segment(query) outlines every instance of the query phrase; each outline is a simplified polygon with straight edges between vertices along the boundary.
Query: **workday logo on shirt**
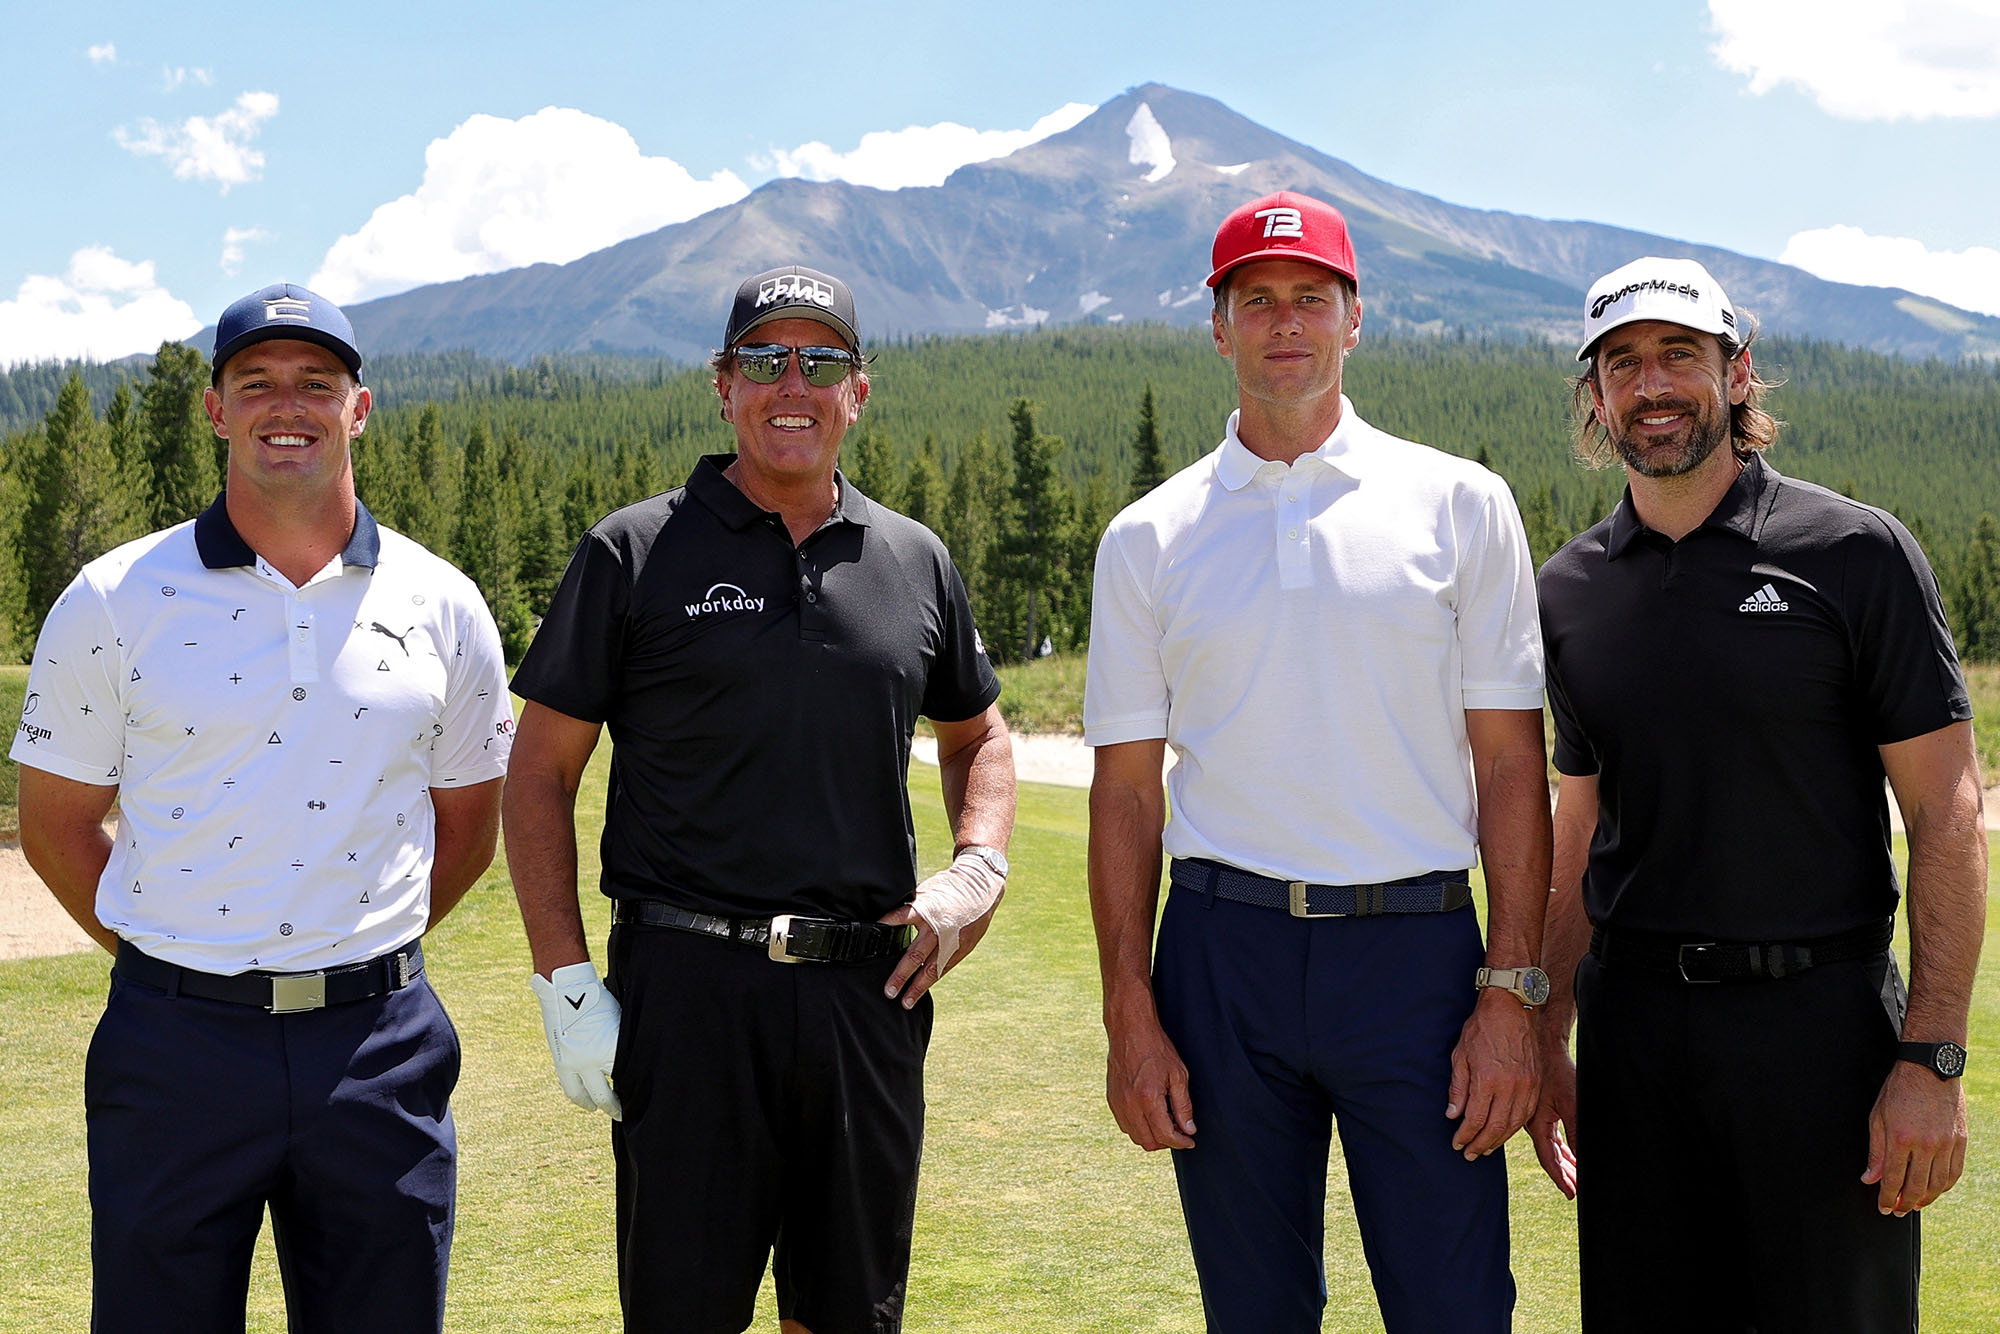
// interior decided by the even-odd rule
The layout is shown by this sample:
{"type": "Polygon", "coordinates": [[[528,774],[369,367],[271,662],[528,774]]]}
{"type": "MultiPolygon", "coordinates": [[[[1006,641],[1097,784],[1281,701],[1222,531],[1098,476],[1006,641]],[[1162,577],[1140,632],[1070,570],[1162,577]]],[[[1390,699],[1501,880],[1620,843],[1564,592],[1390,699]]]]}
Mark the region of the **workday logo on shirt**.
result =
{"type": "Polygon", "coordinates": [[[762,611],[766,603],[763,597],[750,595],[738,586],[727,583],[717,583],[709,588],[700,601],[684,604],[685,614],[691,618],[713,613],[749,611],[762,611]]]}

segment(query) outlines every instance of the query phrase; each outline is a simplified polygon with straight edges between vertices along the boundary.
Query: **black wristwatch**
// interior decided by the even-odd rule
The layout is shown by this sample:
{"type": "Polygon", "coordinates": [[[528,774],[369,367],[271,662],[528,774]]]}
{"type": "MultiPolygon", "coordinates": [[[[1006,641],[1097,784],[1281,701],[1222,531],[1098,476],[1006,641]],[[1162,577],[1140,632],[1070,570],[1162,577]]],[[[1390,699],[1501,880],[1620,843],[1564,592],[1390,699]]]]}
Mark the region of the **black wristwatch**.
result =
{"type": "Polygon", "coordinates": [[[1967,1056],[1966,1048],[1954,1042],[1944,1041],[1936,1043],[1905,1042],[1899,1043],[1898,1058],[1929,1068],[1941,1081],[1956,1078],[1963,1074],[1967,1056]]]}

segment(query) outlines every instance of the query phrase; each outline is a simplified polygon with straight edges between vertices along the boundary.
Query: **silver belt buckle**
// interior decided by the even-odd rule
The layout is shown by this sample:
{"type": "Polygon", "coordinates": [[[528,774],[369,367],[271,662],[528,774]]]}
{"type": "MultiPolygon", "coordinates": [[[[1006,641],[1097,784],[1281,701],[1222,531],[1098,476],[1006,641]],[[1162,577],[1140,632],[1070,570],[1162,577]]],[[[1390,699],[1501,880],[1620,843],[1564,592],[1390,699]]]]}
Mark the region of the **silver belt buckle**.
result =
{"type": "Polygon", "coordinates": [[[1348,916],[1353,914],[1335,912],[1316,913],[1309,911],[1307,903],[1307,883],[1300,881],[1287,882],[1290,915],[1296,918],[1324,918],[1348,916]]]}
{"type": "Polygon", "coordinates": [[[292,976],[274,976],[270,978],[272,990],[269,1012],[275,1014],[297,1013],[326,1007],[326,976],[323,971],[309,974],[292,976]]]}
{"type": "Polygon", "coordinates": [[[793,914],[775,915],[771,920],[767,949],[768,957],[774,961],[785,963],[794,963],[802,961],[789,953],[789,935],[793,914]]]}
{"type": "Polygon", "coordinates": [[[1682,981],[1691,985],[1719,984],[1722,979],[1715,977],[1690,977],[1687,971],[1689,950],[1702,951],[1715,949],[1717,942],[1712,941],[1681,943],[1676,952],[1676,968],[1682,981]]]}

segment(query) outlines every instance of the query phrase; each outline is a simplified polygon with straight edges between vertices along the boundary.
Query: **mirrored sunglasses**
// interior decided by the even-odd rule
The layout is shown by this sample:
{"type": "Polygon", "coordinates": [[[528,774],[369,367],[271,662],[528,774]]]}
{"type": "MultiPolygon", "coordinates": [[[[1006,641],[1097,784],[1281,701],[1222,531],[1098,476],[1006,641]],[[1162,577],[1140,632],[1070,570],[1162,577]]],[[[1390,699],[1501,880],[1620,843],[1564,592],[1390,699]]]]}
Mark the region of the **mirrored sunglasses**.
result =
{"type": "Polygon", "coordinates": [[[799,357],[801,372],[807,383],[815,387],[826,388],[839,384],[857,368],[858,360],[854,354],[843,348],[825,346],[792,347],[776,344],[738,346],[733,354],[736,367],[748,380],[761,385],[773,384],[783,377],[794,354],[799,357]]]}

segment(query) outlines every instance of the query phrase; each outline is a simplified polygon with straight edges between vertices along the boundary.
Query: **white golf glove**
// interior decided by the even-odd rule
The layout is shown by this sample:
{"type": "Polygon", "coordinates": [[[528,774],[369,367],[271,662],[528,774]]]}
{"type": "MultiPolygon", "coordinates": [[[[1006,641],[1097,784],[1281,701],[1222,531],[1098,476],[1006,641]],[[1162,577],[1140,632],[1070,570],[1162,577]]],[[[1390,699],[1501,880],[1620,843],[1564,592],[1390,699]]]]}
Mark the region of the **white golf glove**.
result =
{"type": "Polygon", "coordinates": [[[936,933],[939,941],[935,967],[940,976],[956,955],[961,930],[989,911],[1001,895],[1005,880],[979,856],[962,851],[950,865],[920,883],[915,889],[912,907],[936,933]]]}
{"type": "Polygon", "coordinates": [[[614,1119],[622,1119],[622,1107],[608,1080],[614,1064],[621,1013],[620,1005],[602,984],[593,963],[587,961],[554,969],[548,980],[534,974],[530,980],[544,1017],[546,1035],[559,1081],[568,1099],[585,1110],[603,1110],[614,1119]]]}

